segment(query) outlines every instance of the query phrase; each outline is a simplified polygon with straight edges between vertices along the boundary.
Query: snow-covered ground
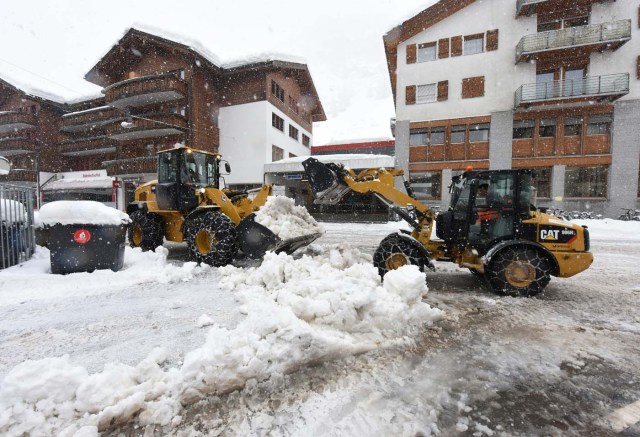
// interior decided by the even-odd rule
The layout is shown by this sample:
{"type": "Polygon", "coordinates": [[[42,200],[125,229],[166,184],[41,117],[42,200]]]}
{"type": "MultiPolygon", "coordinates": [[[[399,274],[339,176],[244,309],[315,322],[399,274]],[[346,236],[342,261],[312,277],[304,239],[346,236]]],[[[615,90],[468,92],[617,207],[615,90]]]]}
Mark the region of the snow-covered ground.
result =
{"type": "Polygon", "coordinates": [[[84,435],[151,432],[181,435],[254,434],[291,435],[605,435],[620,431],[632,436],[640,432],[632,409],[621,409],[640,400],[640,311],[637,304],[640,293],[640,224],[605,220],[580,222],[590,227],[595,263],[589,270],[569,280],[554,278],[544,294],[531,300],[497,296],[481,288],[466,271],[438,262],[438,272],[428,274],[428,291],[419,272],[409,267],[398,271],[382,285],[369,261],[380,239],[403,224],[323,224],[326,233],[302,256],[268,255],[262,264],[213,268],[179,260],[186,251],[173,244],[149,254],[127,249],[123,271],[50,275],[47,249],[39,249],[33,260],[0,272],[0,379],[0,434],[84,435]]]}

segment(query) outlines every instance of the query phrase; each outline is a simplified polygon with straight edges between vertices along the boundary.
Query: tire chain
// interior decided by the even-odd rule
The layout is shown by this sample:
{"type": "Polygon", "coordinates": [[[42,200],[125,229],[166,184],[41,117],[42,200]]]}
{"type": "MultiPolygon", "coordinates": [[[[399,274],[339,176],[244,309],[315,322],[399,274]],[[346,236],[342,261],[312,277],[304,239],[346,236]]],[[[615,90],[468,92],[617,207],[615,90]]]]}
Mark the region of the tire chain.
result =
{"type": "Polygon", "coordinates": [[[386,274],[388,270],[385,263],[388,257],[395,253],[403,253],[408,259],[410,264],[418,266],[422,272],[424,269],[424,261],[421,253],[419,249],[402,238],[398,235],[394,233],[387,236],[382,241],[374,254],[373,261],[375,267],[377,267],[380,275],[382,278],[386,274]]]}
{"type": "Polygon", "coordinates": [[[533,249],[528,248],[526,249],[507,249],[496,256],[492,261],[489,266],[487,278],[489,285],[495,292],[505,294],[517,296],[530,297],[535,295],[542,291],[550,281],[550,274],[551,268],[546,257],[533,249]],[[536,277],[528,287],[524,288],[517,288],[511,285],[506,279],[505,273],[509,263],[520,261],[529,262],[535,269],[536,273],[536,277]]]}
{"type": "Polygon", "coordinates": [[[190,253],[199,261],[218,267],[229,264],[235,256],[238,250],[237,236],[235,227],[228,217],[218,212],[208,212],[197,217],[186,227],[185,234],[185,239],[188,244],[190,253]],[[216,243],[209,254],[205,255],[200,254],[195,245],[195,235],[204,228],[214,235],[216,243]]]}

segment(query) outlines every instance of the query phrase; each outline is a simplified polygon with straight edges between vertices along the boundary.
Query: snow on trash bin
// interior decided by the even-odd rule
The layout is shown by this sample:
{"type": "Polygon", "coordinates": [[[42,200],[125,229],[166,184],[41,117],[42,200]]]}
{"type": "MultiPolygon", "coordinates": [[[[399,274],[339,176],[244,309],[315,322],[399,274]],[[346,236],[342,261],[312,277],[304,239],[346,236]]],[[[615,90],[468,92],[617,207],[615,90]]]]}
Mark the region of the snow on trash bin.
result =
{"type": "Polygon", "coordinates": [[[50,250],[51,268],[52,273],[61,273],[88,272],[98,269],[110,269],[114,271],[120,270],[124,263],[124,254],[126,231],[127,226],[130,222],[128,215],[123,212],[94,201],[58,201],[46,204],[40,209],[39,220],[44,228],[48,230],[48,246],[50,250]]]}

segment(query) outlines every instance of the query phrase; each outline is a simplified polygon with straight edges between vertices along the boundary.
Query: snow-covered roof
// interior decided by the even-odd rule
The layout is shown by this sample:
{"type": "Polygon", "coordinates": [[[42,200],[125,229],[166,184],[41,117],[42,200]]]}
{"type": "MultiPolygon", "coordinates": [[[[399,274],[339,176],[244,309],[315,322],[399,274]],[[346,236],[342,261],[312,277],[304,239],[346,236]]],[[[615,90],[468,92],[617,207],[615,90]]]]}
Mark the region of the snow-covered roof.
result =
{"type": "MultiPolygon", "coordinates": [[[[315,155],[312,157],[323,163],[333,163],[342,164],[346,167],[356,169],[375,168],[380,167],[391,168],[395,168],[395,157],[386,155],[358,154],[334,154],[330,155],[315,155]]],[[[310,157],[308,156],[302,156],[289,158],[270,163],[264,164],[264,173],[270,173],[304,172],[302,162],[310,157]]]]}
{"type": "Polygon", "coordinates": [[[339,140],[331,141],[327,143],[319,145],[314,145],[314,147],[320,147],[337,145],[356,144],[378,143],[380,142],[395,141],[395,139],[387,137],[375,137],[373,138],[367,138],[351,139],[339,140]]]}
{"type": "Polygon", "coordinates": [[[62,178],[45,184],[42,188],[43,191],[62,190],[97,188],[112,188],[113,178],[109,177],[97,177],[95,178],[62,178]]]}

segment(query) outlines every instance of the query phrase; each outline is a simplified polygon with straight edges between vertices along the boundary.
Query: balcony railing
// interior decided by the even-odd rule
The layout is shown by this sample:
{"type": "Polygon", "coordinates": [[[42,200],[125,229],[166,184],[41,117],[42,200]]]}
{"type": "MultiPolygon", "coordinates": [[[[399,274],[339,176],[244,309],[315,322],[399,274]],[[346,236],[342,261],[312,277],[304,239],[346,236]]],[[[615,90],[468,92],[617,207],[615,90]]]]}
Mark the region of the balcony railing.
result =
{"type": "Polygon", "coordinates": [[[32,139],[26,138],[14,138],[8,138],[0,139],[0,156],[12,156],[36,152],[36,148],[35,143],[32,139]]]}
{"type": "Polygon", "coordinates": [[[61,155],[68,156],[83,156],[96,155],[108,153],[114,153],[116,150],[115,142],[104,136],[100,137],[90,138],[65,141],[58,146],[58,151],[61,155]]]}
{"type": "Polygon", "coordinates": [[[187,94],[187,83],[183,80],[173,74],[146,76],[127,80],[111,85],[104,90],[106,98],[106,103],[110,106],[121,108],[146,106],[166,102],[174,101],[183,99],[187,94]]]}
{"type": "Polygon", "coordinates": [[[105,161],[101,164],[106,167],[108,175],[112,176],[115,175],[125,175],[147,173],[156,173],[157,169],[157,156],[152,156],[140,157],[105,161]]]}
{"type": "MultiPolygon", "coordinates": [[[[516,16],[526,16],[534,14],[538,12],[538,6],[546,3],[550,3],[554,1],[559,2],[559,0],[518,0],[516,6],[516,16]]],[[[590,0],[594,3],[608,1],[616,1],[614,0],[590,0]]]]}
{"type": "Polygon", "coordinates": [[[563,101],[573,101],[577,99],[582,99],[591,98],[599,100],[614,100],[621,97],[629,92],[629,73],[616,74],[601,76],[594,76],[571,80],[554,81],[522,85],[516,92],[515,99],[515,107],[547,102],[556,103],[560,103],[563,101]]]}
{"type": "Polygon", "coordinates": [[[0,112],[0,135],[14,132],[26,129],[31,129],[37,127],[37,119],[35,115],[30,113],[18,111],[8,111],[6,112],[0,112]]]}
{"type": "Polygon", "coordinates": [[[582,26],[542,32],[522,37],[516,48],[516,62],[528,61],[539,53],[570,48],[591,46],[593,50],[616,49],[631,39],[631,20],[621,20],[613,22],[582,26]]]}
{"type": "Polygon", "coordinates": [[[84,111],[76,112],[63,115],[63,126],[61,130],[64,132],[80,132],[96,128],[100,128],[105,126],[117,119],[123,116],[122,112],[114,108],[106,106],[96,108],[84,111]]]}
{"type": "Polygon", "coordinates": [[[9,175],[0,176],[0,182],[37,182],[37,173],[35,170],[21,169],[13,169],[9,175]]]}
{"type": "Polygon", "coordinates": [[[187,130],[188,126],[187,120],[184,116],[177,114],[146,114],[138,116],[132,116],[131,121],[113,123],[107,127],[107,136],[112,139],[119,140],[131,140],[147,138],[156,138],[182,134],[187,130]]]}

